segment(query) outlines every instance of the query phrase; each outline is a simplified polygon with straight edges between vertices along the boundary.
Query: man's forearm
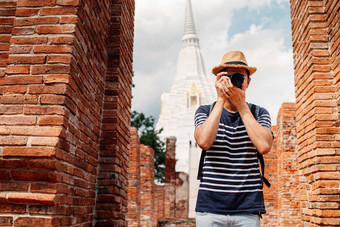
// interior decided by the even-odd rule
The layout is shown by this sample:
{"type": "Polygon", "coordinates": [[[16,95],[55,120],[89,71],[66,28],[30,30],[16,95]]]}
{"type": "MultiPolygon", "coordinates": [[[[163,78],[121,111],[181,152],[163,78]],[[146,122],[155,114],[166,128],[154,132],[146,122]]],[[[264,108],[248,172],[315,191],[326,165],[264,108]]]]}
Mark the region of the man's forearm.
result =
{"type": "Polygon", "coordinates": [[[265,154],[269,152],[271,148],[273,141],[272,133],[269,129],[264,127],[260,124],[257,121],[254,117],[249,108],[247,104],[239,111],[240,115],[245,126],[249,137],[256,148],[261,154],[265,154]]]}
{"type": "Polygon", "coordinates": [[[212,111],[207,118],[204,123],[195,129],[195,139],[197,143],[201,148],[205,150],[209,149],[214,142],[216,138],[218,130],[220,120],[223,109],[224,102],[220,101],[217,101],[212,111]]]}

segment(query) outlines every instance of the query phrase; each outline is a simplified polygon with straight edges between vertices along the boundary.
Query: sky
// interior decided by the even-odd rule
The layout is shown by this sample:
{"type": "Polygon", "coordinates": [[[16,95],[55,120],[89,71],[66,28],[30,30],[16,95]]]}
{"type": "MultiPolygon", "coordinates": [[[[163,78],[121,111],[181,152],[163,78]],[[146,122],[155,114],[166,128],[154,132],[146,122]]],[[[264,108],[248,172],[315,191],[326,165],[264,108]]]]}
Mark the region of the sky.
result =
{"type": "MultiPolygon", "coordinates": [[[[275,125],[278,111],[283,102],[295,102],[294,85],[294,79],[290,13],[289,0],[197,0],[191,0],[196,30],[208,75],[216,79],[211,70],[214,66],[220,64],[222,58],[225,53],[232,50],[240,50],[245,54],[248,65],[257,67],[257,72],[252,75],[252,80],[246,92],[246,100],[266,108],[271,115],[273,125],[275,125]]],[[[133,90],[132,109],[143,113],[147,116],[152,116],[158,119],[160,111],[160,97],[162,92],[169,92],[175,76],[178,56],[182,46],[182,40],[184,29],[185,0],[136,0],[133,63],[134,76],[133,81],[135,86],[133,90]]]]}

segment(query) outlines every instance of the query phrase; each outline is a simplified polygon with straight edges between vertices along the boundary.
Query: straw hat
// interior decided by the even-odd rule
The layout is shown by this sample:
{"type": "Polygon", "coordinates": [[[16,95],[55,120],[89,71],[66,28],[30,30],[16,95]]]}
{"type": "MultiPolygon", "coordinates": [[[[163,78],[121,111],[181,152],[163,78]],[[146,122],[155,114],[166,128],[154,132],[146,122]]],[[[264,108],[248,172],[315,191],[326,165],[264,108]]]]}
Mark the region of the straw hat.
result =
{"type": "Polygon", "coordinates": [[[231,51],[227,53],[226,53],[223,57],[220,65],[215,66],[212,70],[212,73],[216,75],[223,69],[229,67],[242,68],[246,69],[249,73],[249,76],[253,74],[257,69],[256,67],[252,67],[248,66],[247,62],[244,55],[241,51],[231,51]]]}

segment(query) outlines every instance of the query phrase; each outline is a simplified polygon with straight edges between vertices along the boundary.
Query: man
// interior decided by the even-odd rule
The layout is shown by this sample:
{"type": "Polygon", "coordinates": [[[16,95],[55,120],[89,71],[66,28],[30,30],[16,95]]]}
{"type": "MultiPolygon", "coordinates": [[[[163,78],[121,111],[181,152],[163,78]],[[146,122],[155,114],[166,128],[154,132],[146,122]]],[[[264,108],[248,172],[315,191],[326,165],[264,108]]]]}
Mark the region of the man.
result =
{"type": "Polygon", "coordinates": [[[215,86],[217,93],[217,99],[213,109],[209,114],[210,105],[203,105],[198,108],[195,115],[195,139],[198,145],[206,151],[203,167],[202,177],[199,189],[196,206],[196,227],[221,226],[242,226],[247,227],[260,226],[260,215],[265,212],[261,175],[256,150],[262,154],[270,152],[273,140],[270,116],[267,110],[260,108],[258,120],[254,117],[245,99],[245,92],[251,81],[251,76],[257,68],[248,66],[244,54],[239,51],[232,51],[225,54],[220,65],[214,67],[212,71],[216,76],[215,86]],[[239,86],[234,85],[237,81],[241,82],[239,86]]]}

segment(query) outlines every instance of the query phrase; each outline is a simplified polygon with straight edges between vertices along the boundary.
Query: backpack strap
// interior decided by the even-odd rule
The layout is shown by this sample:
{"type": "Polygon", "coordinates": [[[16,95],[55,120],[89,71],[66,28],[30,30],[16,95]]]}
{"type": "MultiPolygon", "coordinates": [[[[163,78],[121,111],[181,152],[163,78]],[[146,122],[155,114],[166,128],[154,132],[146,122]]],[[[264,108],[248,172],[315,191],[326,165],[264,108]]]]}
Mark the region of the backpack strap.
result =
{"type": "Polygon", "coordinates": [[[272,185],[270,183],[264,176],[264,169],[265,167],[263,155],[261,153],[257,152],[257,157],[260,162],[262,175],[261,176],[262,179],[264,183],[265,183],[268,188],[272,185]]]}
{"type": "MultiPolygon", "coordinates": [[[[259,152],[257,150],[257,157],[260,163],[261,167],[261,175],[262,181],[267,185],[265,186],[270,187],[271,185],[268,180],[264,177],[264,173],[265,167],[263,155],[259,152]]],[[[258,120],[260,108],[259,106],[254,104],[248,103],[248,105],[252,113],[256,120],[258,120]]]]}
{"type": "MultiPolygon", "coordinates": [[[[201,180],[202,178],[203,165],[206,154],[206,150],[204,150],[202,149],[200,160],[198,171],[197,178],[197,180],[201,180]]],[[[211,104],[209,109],[208,116],[209,116],[216,103],[217,102],[215,102],[211,104]]]]}

